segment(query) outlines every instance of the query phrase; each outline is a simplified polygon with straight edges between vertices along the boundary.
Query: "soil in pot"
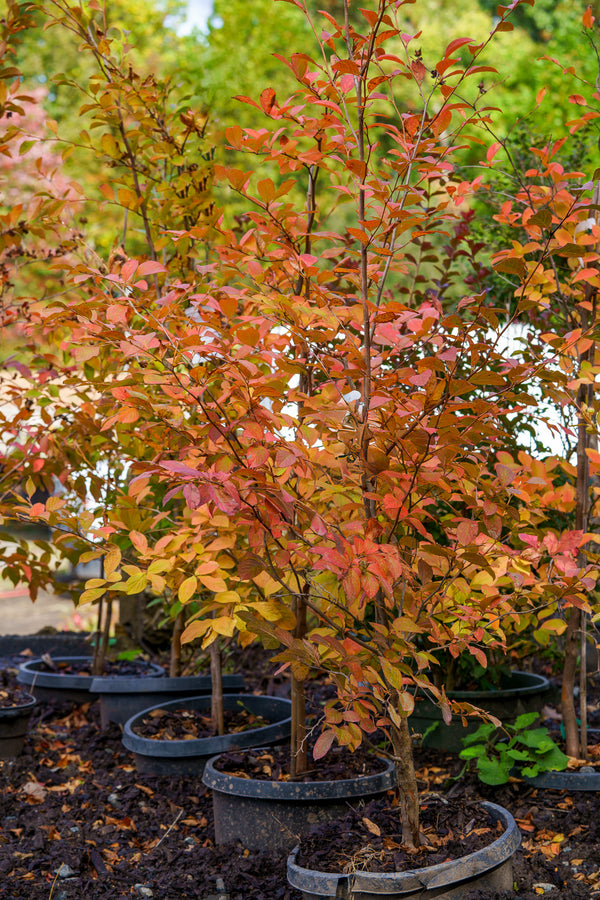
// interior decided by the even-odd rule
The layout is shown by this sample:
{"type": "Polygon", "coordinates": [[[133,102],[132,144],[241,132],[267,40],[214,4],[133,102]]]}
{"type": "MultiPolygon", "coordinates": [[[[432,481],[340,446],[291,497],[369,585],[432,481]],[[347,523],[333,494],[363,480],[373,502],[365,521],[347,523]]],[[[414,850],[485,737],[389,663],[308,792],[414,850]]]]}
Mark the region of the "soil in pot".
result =
{"type": "MultiPolygon", "coordinates": [[[[171,709],[155,708],[141,713],[132,729],[136,735],[159,741],[170,741],[211,738],[217,736],[212,727],[210,710],[188,709],[174,705],[171,709]]],[[[224,710],[225,731],[229,734],[234,734],[257,728],[262,728],[270,724],[269,720],[241,706],[238,710],[224,710]]]]}
{"type": "Polygon", "coordinates": [[[123,743],[134,755],[138,771],[152,775],[200,775],[208,759],[216,754],[232,749],[246,748],[283,741],[289,738],[291,724],[290,701],[283,698],[258,696],[247,694],[224,694],[223,701],[225,715],[243,715],[234,723],[235,731],[221,735],[206,734],[206,723],[210,721],[211,697],[206,695],[173,701],[139,713],[126,722],[123,735],[123,743]],[[147,736],[143,731],[155,732],[155,736],[147,736]]]}
{"type": "Polygon", "coordinates": [[[29,727],[29,722],[36,703],[35,697],[20,688],[11,688],[6,686],[0,689],[0,759],[4,760],[14,758],[22,752],[29,727]]]}
{"type": "MultiPolygon", "coordinates": [[[[91,672],[92,656],[53,657],[46,655],[21,663],[17,676],[18,681],[29,688],[36,699],[44,701],[68,701],[78,703],[89,702],[96,697],[90,689],[94,678],[91,672]]],[[[157,677],[163,674],[164,670],[161,666],[141,660],[107,660],[105,664],[106,674],[143,677],[157,677]]]]}
{"type": "Polygon", "coordinates": [[[512,887],[512,856],[520,844],[520,833],[510,813],[492,803],[475,804],[464,801],[450,801],[437,797],[423,798],[421,809],[422,847],[414,850],[403,845],[399,806],[392,806],[388,797],[355,806],[342,817],[320,826],[301,842],[288,860],[288,880],[293,887],[302,890],[305,900],[343,897],[349,900],[359,900],[375,894],[383,900],[398,897],[423,898],[434,897],[446,900],[458,900],[472,889],[505,891],[512,887]]]}
{"type": "Polygon", "coordinates": [[[314,762],[310,770],[297,778],[290,777],[290,747],[273,747],[224,754],[208,762],[204,774],[204,783],[212,789],[216,839],[218,844],[240,840],[245,847],[253,849],[281,848],[290,850],[302,835],[319,822],[327,821],[345,811],[348,804],[385,793],[394,785],[394,768],[392,763],[361,749],[353,754],[340,747],[333,747],[324,758],[314,762]]]}

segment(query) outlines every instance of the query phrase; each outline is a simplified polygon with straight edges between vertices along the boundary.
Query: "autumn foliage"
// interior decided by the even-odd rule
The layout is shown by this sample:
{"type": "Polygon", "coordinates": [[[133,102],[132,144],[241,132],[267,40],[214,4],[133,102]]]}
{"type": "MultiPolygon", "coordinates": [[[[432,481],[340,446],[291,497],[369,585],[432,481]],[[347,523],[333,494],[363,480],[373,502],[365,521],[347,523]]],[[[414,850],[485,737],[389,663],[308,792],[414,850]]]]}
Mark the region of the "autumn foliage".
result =
{"type": "MultiPolygon", "coordinates": [[[[290,98],[267,86],[258,99],[239,98],[256,109],[256,128],[230,127],[223,138],[248,164],[214,166],[211,175],[243,199],[248,211],[240,220],[192,203],[202,189],[188,160],[187,140],[203,135],[203,121],[189,113],[179,114],[184,130],[167,137],[154,113],[154,86],[132,77],[115,78],[110,45],[91,41],[106,83],[94,87],[101,153],[122,166],[130,152],[166,165],[167,181],[151,186],[157,167],[129,165],[127,189],[108,181],[99,188],[106,201],[135,215],[147,239],[143,252],[126,244],[110,266],[73,252],[59,263],[66,291],[38,307],[30,334],[43,335],[49,348],[20,370],[34,392],[35,418],[26,392],[14,392],[19,414],[7,427],[21,436],[6,456],[34,486],[54,474],[66,491],[32,507],[23,501],[20,515],[52,525],[65,551],[103,560],[102,576],[87,583],[81,603],[152,589],[186,620],[183,641],[201,640],[204,646],[235,634],[244,643],[259,637],[292,672],[294,759],[299,771],[306,762],[304,687],[312,672],[328,673],[338,693],[326,710],[313,755],[323,756],[335,740],[353,749],[380,728],[388,735],[399,778],[405,841],[419,843],[418,808],[408,721],[420,691],[436,699],[447,720],[453,711],[436,668],[441,653],[469,654],[485,666],[487,648],[506,646],[507,635],[542,612],[550,630],[566,605],[584,609],[597,572],[576,556],[587,539],[583,521],[559,536],[548,525],[545,510],[567,491],[554,482],[555,464],[512,453],[506,424],[537,403],[532,390],[539,384],[571,396],[590,380],[579,368],[567,384],[542,354],[510,356],[501,338],[503,312],[486,289],[480,251],[470,232],[473,196],[483,188],[483,172],[468,181],[456,170],[456,157],[465,140],[477,144],[493,113],[476,84],[492,69],[494,34],[511,29],[510,16],[521,0],[499,8],[497,22],[484,45],[463,37],[450,43],[441,59],[422,60],[417,36],[403,30],[403,2],[382,0],[360,11],[360,26],[325,15],[318,22],[319,56],[296,53],[285,61],[299,84],[290,98]],[[410,108],[401,101],[407,81],[418,91],[419,105],[410,108]]],[[[596,231],[577,231],[590,205],[585,193],[574,195],[550,148],[540,155],[540,172],[499,211],[499,221],[524,228],[528,239],[497,255],[496,269],[517,279],[518,315],[560,300],[588,311],[581,329],[544,339],[566,359],[590,360],[596,279],[596,231]],[[564,281],[559,284],[556,259],[566,260],[564,281]]],[[[55,23],[76,27],[78,8],[64,6],[55,23]]]]}

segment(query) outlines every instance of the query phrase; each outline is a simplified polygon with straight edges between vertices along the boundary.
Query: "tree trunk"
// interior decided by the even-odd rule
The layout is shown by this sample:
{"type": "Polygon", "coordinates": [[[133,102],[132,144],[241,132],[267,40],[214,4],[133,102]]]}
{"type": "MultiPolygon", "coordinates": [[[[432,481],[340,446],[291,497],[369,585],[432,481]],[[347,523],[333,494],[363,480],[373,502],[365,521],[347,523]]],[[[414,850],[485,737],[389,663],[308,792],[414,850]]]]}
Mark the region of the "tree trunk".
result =
{"type": "Polygon", "coordinates": [[[181,674],[181,636],[184,630],[185,618],[183,609],[178,612],[174,622],[171,643],[170,663],[169,672],[170,677],[179,677],[181,674]]]}
{"type": "Polygon", "coordinates": [[[580,692],[579,696],[580,714],[580,749],[579,754],[581,759],[586,760],[589,758],[587,738],[587,626],[587,614],[582,610],[580,617],[580,692]]]}
{"type": "MultiPolygon", "coordinates": [[[[574,692],[577,669],[577,661],[579,650],[586,638],[581,635],[583,616],[581,609],[573,607],[569,613],[565,647],[565,655],[561,693],[561,706],[565,731],[566,751],[569,756],[577,757],[582,753],[587,756],[587,747],[580,747],[580,737],[575,708],[574,692]]],[[[586,450],[589,446],[589,435],[587,429],[584,407],[590,400],[588,386],[583,384],[578,388],[577,401],[578,427],[575,529],[587,532],[589,512],[589,465],[586,450]]],[[[587,330],[589,323],[589,312],[582,311],[582,332],[587,330]]],[[[586,559],[583,550],[579,550],[578,567],[585,567],[586,559]]],[[[590,361],[590,353],[587,351],[580,356],[580,368],[584,361],[590,361]]],[[[586,289],[586,298],[591,301],[589,285],[586,289]]],[[[580,685],[586,676],[584,670],[580,679],[580,685]]],[[[585,684],[584,686],[584,707],[585,705],[585,684]]]]}
{"type": "Polygon", "coordinates": [[[211,726],[214,734],[219,735],[223,735],[225,731],[224,720],[223,695],[222,674],[222,665],[220,645],[217,638],[210,646],[210,669],[212,685],[211,706],[211,726]]]}
{"type": "Polygon", "coordinates": [[[577,669],[577,663],[581,617],[581,611],[576,607],[572,607],[569,612],[565,643],[565,649],[561,693],[561,706],[565,731],[566,749],[567,756],[577,757],[579,753],[579,733],[577,722],[574,699],[574,692],[577,669]]]}
{"type": "Polygon", "coordinates": [[[113,602],[111,598],[107,597],[105,607],[104,623],[99,623],[99,630],[96,643],[97,645],[97,655],[95,652],[95,657],[93,665],[93,675],[100,676],[103,674],[105,661],[109,642],[110,629],[112,622],[112,610],[113,602]]]}
{"type": "Polygon", "coordinates": [[[139,593],[132,595],[121,595],[119,599],[119,623],[131,640],[138,646],[142,645],[144,637],[144,593],[139,593]]]}
{"type": "MultiPolygon", "coordinates": [[[[292,672],[291,691],[291,731],[290,756],[291,776],[295,777],[307,771],[308,765],[306,742],[306,708],[305,681],[297,678],[292,672]]],[[[294,602],[294,611],[296,618],[296,623],[294,631],[294,638],[301,640],[306,635],[307,625],[307,608],[303,595],[296,595],[294,602]]]]}
{"type": "Polygon", "coordinates": [[[104,604],[104,596],[101,596],[98,603],[93,651],[92,666],[92,673],[94,676],[98,676],[102,674],[99,663],[101,638],[103,626],[104,604]]]}
{"type": "Polygon", "coordinates": [[[403,717],[399,727],[392,725],[391,733],[400,802],[402,826],[402,842],[409,847],[420,847],[420,836],[418,790],[414,767],[413,748],[407,717],[403,717]]]}

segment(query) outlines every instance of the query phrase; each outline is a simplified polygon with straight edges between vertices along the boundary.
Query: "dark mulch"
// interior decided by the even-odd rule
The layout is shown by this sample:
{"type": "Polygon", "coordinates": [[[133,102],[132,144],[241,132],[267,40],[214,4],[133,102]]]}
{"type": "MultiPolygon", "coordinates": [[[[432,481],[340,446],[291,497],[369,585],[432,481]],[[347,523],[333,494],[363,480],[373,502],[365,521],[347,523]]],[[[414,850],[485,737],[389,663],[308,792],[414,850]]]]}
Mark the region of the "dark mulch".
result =
{"type": "Polygon", "coordinates": [[[28,706],[32,701],[32,696],[23,689],[16,687],[5,687],[0,689],[0,709],[6,709],[17,708],[23,706],[28,706]]]}
{"type": "MultiPolygon", "coordinates": [[[[135,733],[145,738],[156,740],[178,740],[201,739],[215,736],[215,730],[212,726],[210,711],[206,713],[181,707],[170,710],[156,709],[143,716],[136,724],[133,729],[135,733]]],[[[247,710],[224,710],[224,724],[226,733],[237,733],[256,728],[264,727],[270,723],[266,719],[247,710]]]]}
{"type": "MultiPolygon", "coordinates": [[[[41,672],[67,675],[92,676],[91,657],[88,665],[83,660],[73,663],[66,659],[56,659],[46,652],[41,658],[40,662],[32,665],[30,669],[41,672]]],[[[156,677],[156,672],[143,660],[115,660],[107,659],[104,664],[103,675],[108,676],[156,677]]]]}
{"type": "Polygon", "coordinates": [[[302,867],[332,873],[361,871],[386,873],[418,869],[477,851],[487,846],[502,835],[504,828],[476,803],[464,799],[447,801],[437,797],[424,797],[420,812],[420,823],[424,846],[413,852],[402,845],[402,829],[399,807],[391,807],[388,798],[373,800],[360,807],[351,809],[342,817],[320,826],[302,842],[297,861],[302,867]]]}
{"type": "MultiPolygon", "coordinates": [[[[284,855],[249,851],[239,845],[215,847],[210,796],[198,778],[172,779],[137,775],[130,754],[122,746],[117,725],[101,732],[96,704],[71,711],[38,707],[22,757],[0,764],[0,897],[10,900],[114,900],[137,897],[173,900],[300,900],[300,895],[287,887],[284,855]]],[[[429,751],[418,756],[419,778],[423,791],[470,803],[484,797],[511,809],[523,831],[523,845],[515,860],[515,890],[506,894],[471,892],[463,900],[534,900],[540,896],[574,899],[600,897],[600,809],[597,795],[539,791],[517,782],[492,790],[469,777],[448,783],[448,774],[458,771],[456,759],[429,751]]]]}
{"type": "MultiPolygon", "coordinates": [[[[291,780],[290,751],[288,746],[277,746],[262,750],[246,750],[242,752],[231,751],[220,755],[215,767],[218,771],[233,775],[264,781],[287,781],[291,780]]],[[[351,753],[345,748],[334,745],[325,757],[314,762],[309,754],[309,770],[301,776],[295,776],[293,780],[307,782],[346,779],[379,773],[385,770],[385,765],[380,758],[374,756],[363,748],[359,748],[355,753],[351,753]]]]}

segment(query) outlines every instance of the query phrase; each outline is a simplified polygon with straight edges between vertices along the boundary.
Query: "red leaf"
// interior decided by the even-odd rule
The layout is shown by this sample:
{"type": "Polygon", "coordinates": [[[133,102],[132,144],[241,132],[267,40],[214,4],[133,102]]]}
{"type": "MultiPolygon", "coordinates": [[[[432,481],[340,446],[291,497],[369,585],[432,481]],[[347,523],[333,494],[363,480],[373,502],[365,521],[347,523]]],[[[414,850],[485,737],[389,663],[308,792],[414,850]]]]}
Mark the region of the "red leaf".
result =
{"type": "Polygon", "coordinates": [[[464,520],[457,526],[457,539],[459,544],[463,546],[470,544],[474,540],[478,533],[479,529],[478,523],[473,520],[464,520]]]}
{"type": "Polygon", "coordinates": [[[313,758],[316,760],[320,759],[326,755],[330,748],[334,740],[334,735],[333,731],[328,731],[321,734],[315,743],[313,750],[313,758]]]}
{"type": "Polygon", "coordinates": [[[457,38],[450,42],[446,49],[444,54],[445,58],[450,57],[456,50],[465,45],[473,43],[472,38],[464,37],[462,38],[457,38]]]}
{"type": "Polygon", "coordinates": [[[159,463],[160,467],[175,474],[187,477],[196,477],[200,475],[199,471],[188,466],[176,460],[166,460],[159,463]]]}
{"type": "Polygon", "coordinates": [[[137,271],[137,275],[141,277],[166,272],[165,266],[154,260],[147,260],[139,265],[137,271]]]}
{"type": "Polygon", "coordinates": [[[138,262],[134,259],[128,259],[123,265],[121,269],[121,275],[124,281],[129,281],[135,274],[138,267],[138,262]]]}
{"type": "Polygon", "coordinates": [[[275,103],[276,97],[276,93],[274,89],[270,88],[266,88],[266,89],[262,91],[260,98],[260,102],[263,109],[268,116],[271,112],[275,103]]]}

